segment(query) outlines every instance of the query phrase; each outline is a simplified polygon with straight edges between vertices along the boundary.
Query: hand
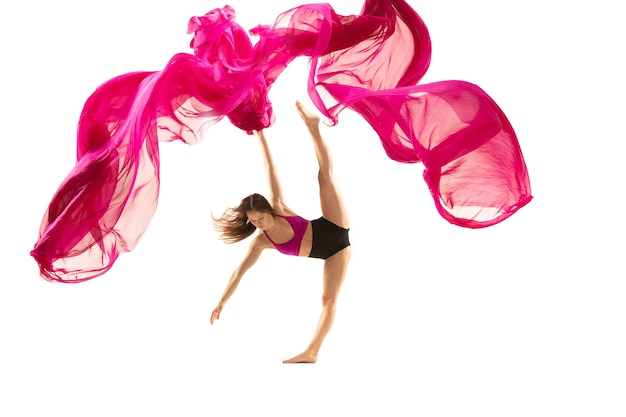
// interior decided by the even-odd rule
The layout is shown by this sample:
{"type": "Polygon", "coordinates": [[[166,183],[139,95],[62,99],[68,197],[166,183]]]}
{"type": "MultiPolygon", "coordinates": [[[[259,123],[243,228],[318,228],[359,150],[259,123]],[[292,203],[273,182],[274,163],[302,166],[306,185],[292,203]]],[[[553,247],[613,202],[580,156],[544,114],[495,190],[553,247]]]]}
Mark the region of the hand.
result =
{"type": "Polygon", "coordinates": [[[215,320],[219,319],[222,308],[222,304],[220,302],[215,309],[213,311],[211,316],[210,323],[213,324],[215,320]]]}

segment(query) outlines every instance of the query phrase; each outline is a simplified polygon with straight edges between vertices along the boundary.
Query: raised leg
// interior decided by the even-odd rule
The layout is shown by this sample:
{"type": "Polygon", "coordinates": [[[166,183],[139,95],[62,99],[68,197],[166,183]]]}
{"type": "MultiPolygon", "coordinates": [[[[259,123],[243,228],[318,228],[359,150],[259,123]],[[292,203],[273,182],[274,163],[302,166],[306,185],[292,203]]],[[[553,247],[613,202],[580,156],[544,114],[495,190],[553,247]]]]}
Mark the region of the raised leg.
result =
{"type": "Polygon", "coordinates": [[[314,145],[319,167],[318,179],[320,191],[320,202],[322,214],[326,219],[339,226],[345,228],[349,228],[349,219],[340,194],[334,182],[332,158],[327,146],[320,133],[319,126],[320,118],[307,110],[303,106],[300,102],[296,102],[296,106],[301,117],[305,123],[313,140],[314,145]]]}

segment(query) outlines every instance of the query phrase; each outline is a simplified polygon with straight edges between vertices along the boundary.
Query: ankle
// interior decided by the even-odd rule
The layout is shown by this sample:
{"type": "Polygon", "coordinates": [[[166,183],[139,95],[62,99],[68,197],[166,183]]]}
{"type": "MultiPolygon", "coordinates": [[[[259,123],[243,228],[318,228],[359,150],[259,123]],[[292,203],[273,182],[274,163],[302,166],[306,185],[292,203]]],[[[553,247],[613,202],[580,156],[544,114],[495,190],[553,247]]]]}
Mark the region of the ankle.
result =
{"type": "Polygon", "coordinates": [[[304,350],[306,351],[304,352],[312,357],[316,358],[318,354],[318,350],[316,349],[312,349],[308,348],[310,349],[304,350]]]}

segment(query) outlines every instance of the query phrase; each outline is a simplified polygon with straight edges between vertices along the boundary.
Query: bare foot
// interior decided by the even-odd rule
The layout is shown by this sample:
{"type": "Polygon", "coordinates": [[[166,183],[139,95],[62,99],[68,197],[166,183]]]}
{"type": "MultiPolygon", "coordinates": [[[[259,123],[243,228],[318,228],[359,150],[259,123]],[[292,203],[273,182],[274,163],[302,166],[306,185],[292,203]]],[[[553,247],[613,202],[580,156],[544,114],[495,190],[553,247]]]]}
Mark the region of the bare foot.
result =
{"type": "Polygon", "coordinates": [[[316,363],[317,359],[317,355],[307,351],[304,352],[292,358],[287,360],[283,360],[283,363],[316,363]]]}
{"type": "Polygon", "coordinates": [[[320,119],[318,116],[310,112],[298,101],[296,101],[296,106],[299,113],[301,117],[309,129],[318,127],[320,119]]]}

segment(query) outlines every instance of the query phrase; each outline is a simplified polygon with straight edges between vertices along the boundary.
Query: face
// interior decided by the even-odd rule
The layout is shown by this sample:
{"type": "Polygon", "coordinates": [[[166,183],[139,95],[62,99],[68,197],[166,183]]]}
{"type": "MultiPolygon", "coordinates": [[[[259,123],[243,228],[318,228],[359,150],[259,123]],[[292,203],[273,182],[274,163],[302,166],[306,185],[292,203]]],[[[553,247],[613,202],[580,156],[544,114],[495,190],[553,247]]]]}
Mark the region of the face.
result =
{"type": "Polygon", "coordinates": [[[246,213],[251,224],[261,230],[265,230],[273,223],[273,218],[271,214],[266,212],[260,212],[252,210],[246,213]]]}

